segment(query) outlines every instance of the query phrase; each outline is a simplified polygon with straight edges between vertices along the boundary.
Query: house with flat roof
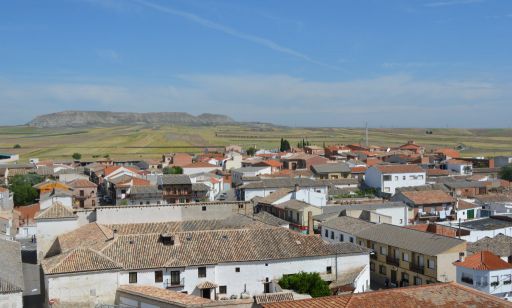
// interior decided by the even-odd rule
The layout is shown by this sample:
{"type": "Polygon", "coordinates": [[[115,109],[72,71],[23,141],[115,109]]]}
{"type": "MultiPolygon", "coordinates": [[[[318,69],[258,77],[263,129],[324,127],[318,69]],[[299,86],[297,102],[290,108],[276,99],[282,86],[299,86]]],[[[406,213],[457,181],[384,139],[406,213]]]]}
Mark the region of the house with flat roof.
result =
{"type": "Polygon", "coordinates": [[[364,181],[367,186],[376,189],[381,193],[389,195],[394,195],[397,188],[426,185],[426,171],[417,165],[376,165],[367,169],[365,173],[365,177],[364,181]]]}
{"type": "Polygon", "coordinates": [[[351,170],[347,163],[327,163],[325,164],[321,164],[311,165],[311,169],[317,178],[324,179],[338,179],[347,178],[351,176],[351,170]]]}

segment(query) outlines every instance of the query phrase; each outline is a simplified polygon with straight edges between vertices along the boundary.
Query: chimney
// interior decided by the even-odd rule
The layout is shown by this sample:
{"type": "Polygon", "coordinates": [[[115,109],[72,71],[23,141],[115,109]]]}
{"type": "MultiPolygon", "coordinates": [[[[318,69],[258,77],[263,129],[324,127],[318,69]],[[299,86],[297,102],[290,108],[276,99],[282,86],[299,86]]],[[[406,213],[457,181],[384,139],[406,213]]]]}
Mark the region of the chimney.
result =
{"type": "Polygon", "coordinates": [[[489,159],[489,168],[495,168],[495,163],[494,158],[490,158],[492,159],[489,159]]]}
{"type": "Polygon", "coordinates": [[[312,211],[308,211],[308,233],[309,235],[313,235],[314,234],[313,217],[312,211]]]}
{"type": "Polygon", "coordinates": [[[118,230],[117,229],[113,229],[113,239],[116,239],[118,230]]]}
{"type": "Polygon", "coordinates": [[[463,262],[464,260],[465,253],[463,252],[459,252],[459,262],[463,262]]]}

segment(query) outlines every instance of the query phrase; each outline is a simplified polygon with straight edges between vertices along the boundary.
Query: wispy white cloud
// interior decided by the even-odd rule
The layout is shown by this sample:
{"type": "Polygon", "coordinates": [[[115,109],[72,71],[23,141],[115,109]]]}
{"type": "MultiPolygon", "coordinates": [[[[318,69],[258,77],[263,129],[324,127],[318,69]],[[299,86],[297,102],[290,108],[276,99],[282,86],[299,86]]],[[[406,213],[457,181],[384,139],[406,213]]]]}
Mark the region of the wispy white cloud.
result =
{"type": "Polygon", "coordinates": [[[424,5],[424,6],[429,7],[441,7],[457,5],[464,5],[478,3],[484,2],[486,0],[444,0],[446,1],[441,1],[429,2],[425,4],[424,5]]]}
{"type": "Polygon", "coordinates": [[[225,25],[213,21],[199,16],[195,14],[150,2],[143,0],[133,0],[133,1],[142,5],[160,12],[180,17],[210,29],[218,31],[237,38],[251,42],[278,52],[283,53],[316,65],[335,70],[340,70],[340,68],[315,59],[301,52],[285,46],[267,38],[246,33],[225,25]]]}
{"type": "Polygon", "coordinates": [[[195,113],[209,112],[226,114],[242,121],[266,121],[289,125],[318,126],[353,126],[368,121],[373,125],[396,126],[444,126],[448,123],[453,127],[485,127],[507,126],[511,124],[508,114],[512,114],[512,84],[473,80],[421,80],[405,74],[395,74],[376,78],[331,82],[307,80],[286,75],[188,75],[176,76],[177,82],[155,85],[82,82],[71,83],[21,84],[0,80],[0,102],[15,106],[24,105],[28,108],[13,108],[7,113],[0,113],[0,124],[25,122],[37,114],[66,110],[101,110],[151,112],[168,111],[181,111],[195,113]]]}
{"type": "Polygon", "coordinates": [[[121,60],[121,56],[117,51],[110,49],[97,49],[96,48],[95,53],[99,58],[115,62],[119,62],[121,60]]]}

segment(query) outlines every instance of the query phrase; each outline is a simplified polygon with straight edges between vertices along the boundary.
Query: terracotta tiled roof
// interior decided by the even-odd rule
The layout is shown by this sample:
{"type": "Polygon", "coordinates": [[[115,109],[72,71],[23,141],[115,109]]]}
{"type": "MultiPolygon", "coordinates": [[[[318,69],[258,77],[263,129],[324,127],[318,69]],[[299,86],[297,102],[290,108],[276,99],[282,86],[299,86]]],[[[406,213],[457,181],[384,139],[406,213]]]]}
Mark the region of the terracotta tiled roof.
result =
{"type": "Polygon", "coordinates": [[[458,203],[458,210],[464,210],[468,209],[479,208],[480,206],[476,204],[461,200],[459,200],[458,203]]]}
{"type": "Polygon", "coordinates": [[[81,246],[85,247],[89,247],[95,249],[100,249],[104,247],[106,242],[112,239],[114,234],[112,229],[111,229],[106,226],[94,222],[94,223],[87,224],[77,229],[65,234],[58,236],[58,240],[59,246],[61,252],[66,252],[73,249],[77,248],[81,246]]]}
{"type": "Polygon", "coordinates": [[[121,285],[118,289],[118,291],[135,295],[143,297],[148,297],[157,301],[162,302],[173,304],[178,304],[181,308],[181,306],[198,305],[213,303],[212,300],[193,295],[183,293],[169,290],[153,286],[133,285],[121,285]]]}
{"type": "Polygon", "coordinates": [[[269,159],[271,160],[266,160],[258,163],[255,165],[260,165],[262,164],[270,166],[276,168],[278,168],[282,166],[282,164],[281,162],[276,160],[273,160],[269,159]]]}
{"type": "Polygon", "coordinates": [[[470,256],[466,257],[464,261],[458,262],[453,262],[454,265],[476,270],[491,271],[495,270],[508,269],[512,268],[512,264],[510,264],[500,258],[489,251],[480,251],[470,256]]]}
{"type": "Polygon", "coordinates": [[[365,166],[361,166],[357,167],[352,167],[351,169],[351,173],[364,173],[367,169],[367,167],[365,166]]]}
{"type": "Polygon", "coordinates": [[[471,165],[471,162],[460,160],[455,159],[451,159],[446,162],[449,164],[456,164],[467,165],[471,165]]]}
{"type": "Polygon", "coordinates": [[[427,176],[445,176],[449,175],[449,171],[448,170],[440,169],[426,169],[426,172],[427,176]]]}
{"type": "Polygon", "coordinates": [[[477,307],[487,307],[491,308],[504,307],[511,307],[510,303],[497,297],[451,282],[453,283],[441,283],[390,289],[371,292],[357,293],[348,295],[323,297],[301,300],[264,304],[263,307],[268,308],[362,308],[387,307],[414,308],[421,307],[452,307],[456,308],[477,307]]]}
{"type": "Polygon", "coordinates": [[[35,218],[37,220],[56,219],[77,218],[78,216],[74,214],[72,210],[68,208],[61,203],[59,202],[55,202],[49,207],[38,214],[35,218]]]}
{"type": "Polygon", "coordinates": [[[458,158],[460,157],[460,153],[456,150],[448,148],[441,148],[434,150],[434,153],[438,154],[442,154],[449,157],[454,158],[458,158]]]}
{"type": "Polygon", "coordinates": [[[5,192],[9,190],[3,187],[0,187],[0,192],[5,192]]]}
{"type": "Polygon", "coordinates": [[[422,191],[401,191],[400,193],[416,205],[436,204],[441,203],[451,203],[455,201],[453,197],[441,190],[426,190],[422,191]]]}
{"type": "Polygon", "coordinates": [[[272,203],[277,201],[287,195],[293,191],[292,189],[288,188],[280,188],[265,197],[259,199],[258,201],[259,203],[272,204],[272,203]]]}
{"type": "Polygon", "coordinates": [[[260,305],[265,304],[277,302],[287,301],[291,301],[294,300],[292,292],[277,292],[273,293],[266,293],[259,295],[254,296],[255,302],[260,305]]]}
{"type": "Polygon", "coordinates": [[[411,165],[377,165],[373,167],[377,169],[382,173],[419,173],[424,172],[426,171],[419,166],[410,164],[411,165]]]}
{"type": "Polygon", "coordinates": [[[53,257],[46,259],[42,262],[42,266],[45,273],[46,274],[72,273],[77,272],[98,271],[118,269],[122,268],[122,266],[106,256],[90,248],[86,248],[80,247],[53,257]]]}
{"type": "Polygon", "coordinates": [[[212,282],[208,281],[201,281],[197,286],[198,289],[210,289],[217,288],[218,286],[218,285],[212,282]]]}
{"type": "Polygon", "coordinates": [[[74,188],[96,188],[97,186],[96,184],[88,180],[84,179],[76,179],[68,183],[68,185],[74,188]]]}
{"type": "Polygon", "coordinates": [[[329,255],[358,254],[367,254],[368,250],[352,243],[327,244],[319,237],[302,235],[283,228],[270,228],[246,229],[183,232],[173,233],[175,240],[175,245],[164,245],[160,239],[161,233],[118,235],[96,254],[91,254],[92,248],[88,248],[80,247],[42,261],[45,273],[55,274],[61,272],[103,270],[113,268],[119,264],[126,270],[133,269],[143,269],[167,267],[180,267],[211,264],[216,264],[220,262],[241,262],[286,259],[329,255]],[[78,259],[83,260],[78,263],[78,259]]]}

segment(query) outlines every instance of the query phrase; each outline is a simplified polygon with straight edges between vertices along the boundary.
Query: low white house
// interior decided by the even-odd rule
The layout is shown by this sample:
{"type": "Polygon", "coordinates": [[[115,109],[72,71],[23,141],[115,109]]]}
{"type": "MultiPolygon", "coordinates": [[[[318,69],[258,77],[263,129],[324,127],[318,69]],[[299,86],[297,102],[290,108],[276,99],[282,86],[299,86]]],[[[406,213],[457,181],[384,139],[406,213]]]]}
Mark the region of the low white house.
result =
{"type": "Polygon", "coordinates": [[[251,298],[255,295],[276,292],[275,281],[285,275],[303,271],[319,273],[323,279],[330,282],[341,281],[349,274],[351,278],[356,269],[360,272],[347,284],[356,292],[363,292],[369,289],[369,250],[351,243],[327,244],[318,237],[302,235],[280,227],[267,227],[248,229],[240,229],[159,233],[141,232],[138,226],[83,226],[88,229],[83,232],[79,229],[71,234],[59,238],[54,255],[42,261],[46,294],[46,301],[53,300],[63,305],[98,304],[114,304],[116,288],[121,285],[146,285],[169,289],[215,300],[226,298],[251,298]],[[77,243],[78,237],[87,235],[87,242],[77,243]],[[269,249],[269,247],[280,247],[280,249],[269,249]]]}
{"type": "Polygon", "coordinates": [[[367,169],[365,173],[365,184],[369,187],[374,188],[382,193],[394,195],[397,188],[405,187],[420,186],[425,185],[426,181],[426,172],[419,165],[376,165],[367,169]]]}
{"type": "Polygon", "coordinates": [[[482,251],[472,255],[461,261],[453,263],[456,267],[456,278],[458,283],[495,296],[508,300],[512,300],[512,264],[508,263],[492,253],[488,251],[482,251]]]}
{"type": "Polygon", "coordinates": [[[471,162],[460,160],[452,159],[446,161],[446,168],[451,171],[457,174],[462,175],[472,175],[473,171],[473,166],[471,162]]]}

